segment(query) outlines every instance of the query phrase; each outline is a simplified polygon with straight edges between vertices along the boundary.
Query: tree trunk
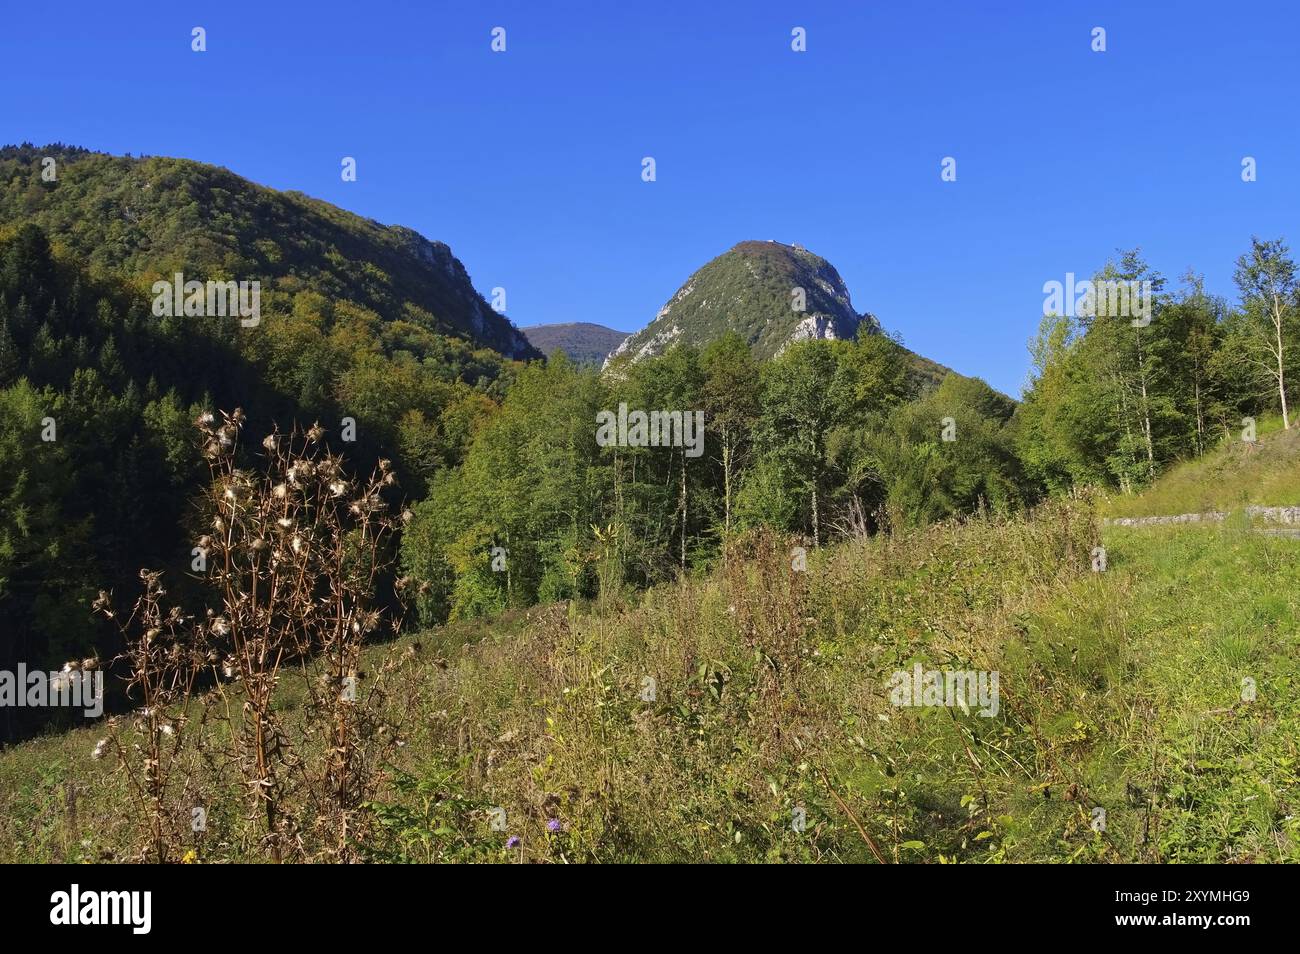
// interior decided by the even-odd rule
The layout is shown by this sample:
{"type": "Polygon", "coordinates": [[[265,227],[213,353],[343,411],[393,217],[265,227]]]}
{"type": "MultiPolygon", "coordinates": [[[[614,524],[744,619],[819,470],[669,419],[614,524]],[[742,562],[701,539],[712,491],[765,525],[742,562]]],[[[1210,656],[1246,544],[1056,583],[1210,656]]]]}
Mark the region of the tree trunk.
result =
{"type": "Polygon", "coordinates": [[[1204,444],[1204,413],[1201,395],[1200,380],[1198,375],[1194,389],[1196,413],[1197,441],[1197,453],[1198,457],[1203,454],[1204,444]]]}
{"type": "Polygon", "coordinates": [[[1274,323],[1276,340],[1277,376],[1281,409],[1284,425],[1284,430],[1289,429],[1289,415],[1285,388],[1284,365],[1284,348],[1282,336],[1283,320],[1280,303],[1278,295],[1274,292],[1273,301],[1274,323]]]}
{"type": "Polygon", "coordinates": [[[819,524],[819,517],[817,484],[814,479],[812,490],[812,521],[814,541],[814,547],[820,547],[819,524]]]}
{"type": "Polygon", "coordinates": [[[1141,399],[1142,428],[1148,465],[1148,480],[1154,480],[1155,474],[1153,442],[1145,357],[1141,341],[1141,330],[1137,328],[1137,352],[1141,399]]]}
{"type": "Polygon", "coordinates": [[[730,520],[731,476],[732,454],[729,430],[724,428],[722,449],[724,480],[724,529],[726,534],[730,533],[731,525],[730,520]]]}
{"type": "Polygon", "coordinates": [[[1154,481],[1155,473],[1152,430],[1146,381],[1144,376],[1141,384],[1142,406],[1143,417],[1142,422],[1145,447],[1148,465],[1148,478],[1154,481]]]}
{"type": "Polygon", "coordinates": [[[682,451],[681,491],[680,504],[682,524],[681,529],[681,543],[680,547],[682,572],[686,571],[687,529],[687,461],[685,447],[682,451]]]}

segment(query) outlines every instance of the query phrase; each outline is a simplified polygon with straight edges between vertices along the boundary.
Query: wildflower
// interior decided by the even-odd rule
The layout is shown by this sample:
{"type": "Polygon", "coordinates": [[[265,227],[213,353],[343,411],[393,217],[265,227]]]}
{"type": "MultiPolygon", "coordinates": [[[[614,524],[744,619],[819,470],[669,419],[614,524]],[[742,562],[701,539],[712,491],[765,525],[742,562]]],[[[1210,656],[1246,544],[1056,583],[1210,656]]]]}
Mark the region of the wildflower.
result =
{"type": "Polygon", "coordinates": [[[174,727],[170,724],[165,724],[161,726],[161,730],[164,735],[169,737],[174,735],[174,727]]]}
{"type": "Polygon", "coordinates": [[[228,622],[222,617],[217,617],[212,621],[211,626],[213,632],[219,636],[226,636],[230,631],[230,627],[228,622]]]}
{"type": "Polygon", "coordinates": [[[548,832],[554,833],[558,833],[562,831],[562,822],[557,818],[552,818],[547,821],[546,826],[548,832]]]}
{"type": "Polygon", "coordinates": [[[507,840],[506,845],[507,849],[512,849],[518,847],[520,843],[520,837],[516,835],[512,835],[507,840]]]}
{"type": "Polygon", "coordinates": [[[333,481],[329,486],[332,496],[339,497],[345,493],[347,489],[346,483],[342,481],[333,481]]]}
{"type": "Polygon", "coordinates": [[[314,443],[320,440],[324,435],[324,428],[317,423],[313,423],[312,427],[308,430],[306,436],[308,441],[314,443]]]}

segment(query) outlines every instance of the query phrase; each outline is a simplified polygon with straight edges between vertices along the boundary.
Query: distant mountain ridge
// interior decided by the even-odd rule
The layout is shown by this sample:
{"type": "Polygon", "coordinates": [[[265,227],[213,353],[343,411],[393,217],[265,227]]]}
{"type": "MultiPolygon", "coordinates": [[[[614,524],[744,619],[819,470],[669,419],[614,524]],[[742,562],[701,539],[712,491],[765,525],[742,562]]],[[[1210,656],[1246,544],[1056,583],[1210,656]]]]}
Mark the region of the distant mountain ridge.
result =
{"type": "Polygon", "coordinates": [[[600,366],[608,356],[628,337],[629,333],[615,330],[602,325],[588,322],[572,322],[529,326],[521,329],[532,345],[549,357],[562,349],[570,359],[579,364],[600,366]]]}
{"type": "Polygon", "coordinates": [[[196,279],[259,280],[265,291],[318,291],[328,298],[353,302],[387,319],[402,319],[437,334],[464,339],[514,359],[538,358],[540,354],[508,319],[494,311],[473,286],[464,267],[445,243],[431,240],[404,226],[387,226],[295,191],[282,192],[253,183],[223,168],[189,160],[163,157],[119,157],[56,144],[39,148],[26,144],[0,148],[0,224],[16,226],[30,221],[85,259],[92,268],[139,276],[142,282],[181,271],[196,279]],[[38,174],[46,157],[55,159],[56,181],[44,182],[38,174]]]}

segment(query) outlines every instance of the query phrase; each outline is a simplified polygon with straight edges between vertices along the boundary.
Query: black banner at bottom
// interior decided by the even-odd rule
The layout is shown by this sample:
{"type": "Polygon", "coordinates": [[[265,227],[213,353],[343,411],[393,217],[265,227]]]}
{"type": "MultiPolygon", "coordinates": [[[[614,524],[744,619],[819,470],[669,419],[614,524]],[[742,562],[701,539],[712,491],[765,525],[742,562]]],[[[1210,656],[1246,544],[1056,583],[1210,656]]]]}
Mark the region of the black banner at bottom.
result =
{"type": "MultiPolygon", "coordinates": [[[[525,882],[500,882],[487,871],[460,871],[453,883],[444,873],[403,866],[302,867],[246,866],[51,866],[16,869],[0,897],[10,937],[75,935],[84,940],[108,938],[126,946],[202,938],[213,933],[254,929],[260,942],[323,940],[334,944],[405,935],[421,926],[483,923],[503,929],[563,917],[566,908],[584,928],[622,932],[648,918],[675,920],[687,911],[653,883],[653,872],[623,875],[606,871],[597,884],[572,871],[525,882]]],[[[847,919],[867,929],[968,920],[972,930],[1050,930],[1075,938],[1117,935],[1178,938],[1181,944],[1194,935],[1225,942],[1260,927],[1280,929],[1290,873],[1273,867],[1229,866],[981,866],[977,867],[911,866],[886,873],[877,869],[769,874],[767,881],[749,883],[742,872],[728,873],[728,885],[708,904],[699,890],[689,894],[688,908],[720,915],[743,932],[748,921],[767,932],[774,921],[841,928],[847,919]],[[756,920],[743,900],[746,890],[764,897],[764,917],[756,920]]],[[[673,881],[693,876],[679,870],[673,881]]]]}

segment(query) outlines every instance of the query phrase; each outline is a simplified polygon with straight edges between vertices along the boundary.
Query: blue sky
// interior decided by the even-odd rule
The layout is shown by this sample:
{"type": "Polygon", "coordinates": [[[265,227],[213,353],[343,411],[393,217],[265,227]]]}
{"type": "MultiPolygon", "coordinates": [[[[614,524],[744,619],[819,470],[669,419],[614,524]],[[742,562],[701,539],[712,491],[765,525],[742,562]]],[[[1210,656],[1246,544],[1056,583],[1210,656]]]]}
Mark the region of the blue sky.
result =
{"type": "Polygon", "coordinates": [[[797,242],[829,259],[843,274],[859,311],[871,311],[913,349],[1017,395],[1029,366],[1025,344],[1041,317],[1044,281],[1089,273],[1119,248],[1138,246],[1171,281],[1194,266],[1220,294],[1233,295],[1232,267],[1253,233],[1300,242],[1297,3],[953,2],[491,3],[252,4],[222,3],[8,4],[0,31],[0,142],[63,141],[109,152],[181,156],[214,163],[272,187],[298,189],[386,223],[403,223],[450,245],[483,293],[502,285],[516,324],[589,320],[632,331],[644,325],[693,270],[744,238],[797,242]],[[341,157],[357,158],[358,182],[340,181],[341,157]],[[1257,158],[1258,182],[1241,182],[1242,157],[1257,158]],[[193,26],[207,29],[208,52],[189,50],[193,26]],[[656,157],[658,181],[641,181],[641,157],[656,157]],[[957,182],[940,181],[940,161],[957,158],[957,182]],[[807,53],[789,49],[796,25],[807,29],[807,53]],[[1091,29],[1107,30],[1107,52],[1091,52],[1091,29]],[[489,49],[494,26],[506,28],[506,53],[489,49]]]}

